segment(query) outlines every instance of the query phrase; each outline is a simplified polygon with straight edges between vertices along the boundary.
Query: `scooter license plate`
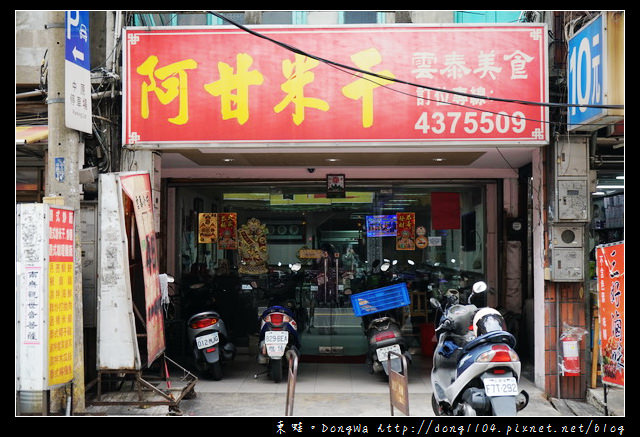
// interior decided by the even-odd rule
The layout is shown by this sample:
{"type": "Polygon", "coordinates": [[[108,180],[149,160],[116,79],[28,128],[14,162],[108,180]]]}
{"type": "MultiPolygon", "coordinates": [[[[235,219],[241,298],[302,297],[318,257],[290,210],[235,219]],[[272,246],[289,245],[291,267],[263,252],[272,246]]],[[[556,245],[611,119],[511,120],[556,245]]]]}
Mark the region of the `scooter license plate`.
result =
{"type": "Polygon", "coordinates": [[[268,356],[282,356],[288,343],[289,331],[265,331],[265,344],[268,356]]]}
{"type": "Polygon", "coordinates": [[[491,397],[498,396],[513,396],[518,395],[518,387],[516,379],[513,377],[506,377],[504,378],[486,378],[482,381],[484,381],[485,391],[486,395],[491,397]]]}
{"type": "MultiPolygon", "coordinates": [[[[398,344],[394,344],[394,345],[383,347],[376,350],[377,355],[378,359],[380,362],[389,360],[388,359],[388,355],[389,351],[396,352],[394,353],[400,354],[401,352],[400,346],[398,344]]],[[[392,359],[397,357],[393,356],[392,359]]]]}
{"type": "Polygon", "coordinates": [[[201,336],[197,337],[196,338],[197,349],[202,349],[216,345],[219,341],[219,336],[217,332],[212,333],[201,336]]]}

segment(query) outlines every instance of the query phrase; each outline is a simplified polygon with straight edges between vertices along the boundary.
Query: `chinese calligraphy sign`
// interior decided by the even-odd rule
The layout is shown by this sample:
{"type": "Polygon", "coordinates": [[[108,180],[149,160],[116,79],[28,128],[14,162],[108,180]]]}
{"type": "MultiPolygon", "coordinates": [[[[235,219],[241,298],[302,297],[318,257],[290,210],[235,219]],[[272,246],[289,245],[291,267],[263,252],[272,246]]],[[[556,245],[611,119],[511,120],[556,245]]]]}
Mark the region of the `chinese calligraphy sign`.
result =
{"type": "Polygon", "coordinates": [[[73,339],[74,301],[73,297],[74,279],[74,211],[52,207],[49,222],[49,335],[48,343],[49,365],[48,371],[49,385],[52,386],[70,381],[73,377],[73,339]]]}
{"type": "Polygon", "coordinates": [[[259,28],[259,32],[311,54],[362,70],[347,72],[233,28],[127,28],[125,34],[125,114],[124,144],[152,143],[359,142],[480,143],[543,144],[548,141],[548,112],[545,107],[487,100],[483,96],[539,102],[547,102],[546,35],[544,24],[497,26],[453,26],[448,27],[398,26],[320,28],[306,27],[259,28]],[[393,79],[400,79],[420,86],[395,83],[393,79]]]}
{"type": "Polygon", "coordinates": [[[624,336],[624,304],[625,300],[624,287],[624,242],[596,246],[596,259],[598,286],[598,304],[601,340],[602,374],[603,382],[616,385],[624,386],[624,365],[625,361],[624,336]]]}

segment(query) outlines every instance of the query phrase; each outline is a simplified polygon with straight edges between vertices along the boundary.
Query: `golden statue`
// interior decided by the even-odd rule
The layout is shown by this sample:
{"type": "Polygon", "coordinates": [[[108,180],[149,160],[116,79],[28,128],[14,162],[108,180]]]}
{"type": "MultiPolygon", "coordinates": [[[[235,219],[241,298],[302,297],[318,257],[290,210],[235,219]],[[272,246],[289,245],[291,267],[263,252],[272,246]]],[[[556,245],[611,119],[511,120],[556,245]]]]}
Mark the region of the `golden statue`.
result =
{"type": "Polygon", "coordinates": [[[239,249],[239,253],[241,260],[238,271],[242,274],[262,274],[268,272],[266,264],[268,258],[267,243],[266,236],[268,232],[266,226],[262,224],[257,218],[250,218],[245,225],[241,226],[238,233],[239,249]]]}

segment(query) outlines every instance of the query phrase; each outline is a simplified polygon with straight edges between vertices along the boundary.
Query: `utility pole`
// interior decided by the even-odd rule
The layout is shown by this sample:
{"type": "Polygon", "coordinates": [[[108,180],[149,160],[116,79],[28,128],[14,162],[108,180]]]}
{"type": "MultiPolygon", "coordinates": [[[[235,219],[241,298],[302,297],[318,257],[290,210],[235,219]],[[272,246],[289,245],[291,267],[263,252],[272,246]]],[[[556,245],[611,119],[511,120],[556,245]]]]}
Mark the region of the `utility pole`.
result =
{"type": "MultiPolygon", "coordinates": [[[[67,128],[65,122],[65,10],[61,11],[49,11],[46,25],[48,48],[48,96],[47,100],[49,133],[46,186],[45,192],[49,202],[70,207],[74,209],[75,257],[73,293],[74,311],[73,379],[72,384],[72,407],[74,411],[85,411],[83,311],[82,298],[82,277],[80,229],[80,203],[82,196],[82,188],[79,177],[79,172],[84,160],[84,140],[81,132],[67,128]]],[[[64,387],[52,394],[52,407],[59,401],[64,387]]]]}

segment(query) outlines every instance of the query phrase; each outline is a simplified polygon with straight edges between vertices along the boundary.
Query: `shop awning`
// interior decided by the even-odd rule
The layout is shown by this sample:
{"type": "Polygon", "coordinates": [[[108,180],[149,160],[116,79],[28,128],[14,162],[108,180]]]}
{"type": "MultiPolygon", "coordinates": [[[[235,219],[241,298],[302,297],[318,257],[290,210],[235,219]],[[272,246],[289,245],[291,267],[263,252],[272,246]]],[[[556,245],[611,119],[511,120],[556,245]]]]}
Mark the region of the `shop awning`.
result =
{"type": "Polygon", "coordinates": [[[31,125],[25,125],[23,126],[16,126],[15,136],[16,140],[16,145],[20,145],[29,144],[40,142],[46,140],[48,137],[48,125],[37,125],[39,126],[31,125]]]}

